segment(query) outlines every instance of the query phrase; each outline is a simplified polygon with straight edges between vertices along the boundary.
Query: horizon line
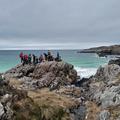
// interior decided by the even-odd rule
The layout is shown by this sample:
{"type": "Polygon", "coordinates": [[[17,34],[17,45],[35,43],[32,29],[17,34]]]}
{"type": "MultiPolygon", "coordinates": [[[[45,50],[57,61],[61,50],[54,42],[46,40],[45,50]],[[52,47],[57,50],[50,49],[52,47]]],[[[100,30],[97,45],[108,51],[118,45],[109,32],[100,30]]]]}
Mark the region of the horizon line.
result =
{"type": "Polygon", "coordinates": [[[48,48],[50,47],[43,49],[45,48],[19,48],[21,47],[17,48],[13,48],[15,47],[11,48],[13,47],[9,48],[4,48],[0,49],[0,51],[5,50],[80,50],[93,48],[98,47],[104,47],[115,46],[120,45],[120,44],[114,44],[110,45],[102,45],[91,47],[87,47],[79,49],[81,48],[48,48]]]}

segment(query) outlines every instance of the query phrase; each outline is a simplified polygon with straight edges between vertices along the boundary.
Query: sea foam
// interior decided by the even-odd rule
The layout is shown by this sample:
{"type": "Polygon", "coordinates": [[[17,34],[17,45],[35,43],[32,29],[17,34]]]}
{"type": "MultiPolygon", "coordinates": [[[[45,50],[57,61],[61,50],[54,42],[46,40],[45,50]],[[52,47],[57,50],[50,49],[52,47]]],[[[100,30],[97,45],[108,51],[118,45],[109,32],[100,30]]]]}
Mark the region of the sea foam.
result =
{"type": "Polygon", "coordinates": [[[76,70],[78,74],[81,78],[89,78],[90,76],[95,75],[96,71],[97,73],[97,68],[87,68],[75,67],[76,70]]]}

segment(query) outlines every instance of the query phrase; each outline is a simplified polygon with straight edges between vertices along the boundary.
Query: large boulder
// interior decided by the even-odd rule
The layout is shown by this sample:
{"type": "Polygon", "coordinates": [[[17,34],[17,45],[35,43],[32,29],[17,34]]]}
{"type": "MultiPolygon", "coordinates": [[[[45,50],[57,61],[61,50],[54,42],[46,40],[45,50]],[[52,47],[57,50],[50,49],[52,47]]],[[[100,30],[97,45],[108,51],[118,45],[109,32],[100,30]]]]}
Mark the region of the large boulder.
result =
{"type": "Polygon", "coordinates": [[[96,76],[91,77],[89,81],[90,81],[89,85],[89,89],[86,94],[90,95],[89,96],[89,99],[93,101],[97,104],[97,106],[101,108],[100,112],[99,110],[98,119],[101,120],[115,120],[119,117],[114,117],[120,115],[117,109],[116,108],[120,106],[120,66],[116,64],[109,64],[103,67],[100,67],[95,75],[96,76]],[[109,109],[112,108],[111,110],[109,109]],[[116,109],[116,113],[115,111],[116,109]]]}
{"type": "Polygon", "coordinates": [[[77,80],[77,73],[73,66],[74,65],[69,64],[65,62],[59,62],[53,61],[49,62],[45,61],[47,62],[40,63],[36,65],[19,65],[14,68],[13,68],[5,73],[4,76],[5,79],[9,81],[11,81],[12,78],[19,80],[17,81],[22,81],[22,85],[19,86],[25,88],[27,89],[30,88],[35,88],[50,87],[50,89],[55,89],[62,85],[69,85],[75,83],[77,80]]]}
{"type": "Polygon", "coordinates": [[[100,94],[99,99],[101,103],[101,107],[103,108],[107,108],[107,107],[120,105],[120,93],[119,95],[120,91],[120,86],[114,86],[110,87],[107,87],[104,91],[104,92],[100,94]]]}
{"type": "Polygon", "coordinates": [[[110,64],[112,65],[107,65],[104,67],[100,67],[97,71],[96,75],[93,77],[98,81],[103,81],[107,83],[115,80],[115,78],[117,78],[120,73],[120,66],[115,64],[110,64]]]}

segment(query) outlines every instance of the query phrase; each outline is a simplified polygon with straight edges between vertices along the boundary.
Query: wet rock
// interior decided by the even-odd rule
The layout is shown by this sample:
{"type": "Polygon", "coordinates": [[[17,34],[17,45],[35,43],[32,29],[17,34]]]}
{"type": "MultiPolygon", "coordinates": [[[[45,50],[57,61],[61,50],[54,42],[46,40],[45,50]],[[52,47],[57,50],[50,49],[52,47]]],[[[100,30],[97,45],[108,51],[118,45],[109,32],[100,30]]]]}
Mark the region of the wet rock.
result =
{"type": "Polygon", "coordinates": [[[115,64],[120,66],[120,57],[119,59],[111,60],[110,60],[108,64],[110,65],[111,64],[115,64]]]}
{"type": "Polygon", "coordinates": [[[81,79],[74,84],[79,87],[83,86],[81,87],[86,86],[86,83],[87,85],[89,81],[90,83],[90,79],[88,78],[83,78],[81,79]]]}

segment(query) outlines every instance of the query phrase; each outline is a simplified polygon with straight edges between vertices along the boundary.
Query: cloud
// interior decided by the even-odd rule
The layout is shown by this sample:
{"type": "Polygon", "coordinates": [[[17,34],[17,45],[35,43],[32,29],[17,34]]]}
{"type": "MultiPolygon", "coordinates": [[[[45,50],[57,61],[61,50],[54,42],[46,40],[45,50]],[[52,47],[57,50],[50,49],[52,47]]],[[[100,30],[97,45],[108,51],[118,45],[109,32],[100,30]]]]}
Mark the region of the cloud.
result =
{"type": "Polygon", "coordinates": [[[52,48],[56,48],[55,45],[60,48],[79,48],[84,42],[84,47],[89,47],[87,43],[91,43],[91,46],[97,45],[110,44],[120,44],[120,13],[119,15],[120,7],[119,8],[120,0],[103,0],[99,1],[93,0],[41,0],[10,0],[12,1],[6,0],[1,0],[0,3],[0,47],[5,49],[6,48],[14,48],[18,47],[20,48],[27,47],[30,43],[34,48],[35,44],[43,45],[46,44],[45,48],[53,46],[52,48]],[[69,42],[71,45],[67,46],[69,42]]]}

